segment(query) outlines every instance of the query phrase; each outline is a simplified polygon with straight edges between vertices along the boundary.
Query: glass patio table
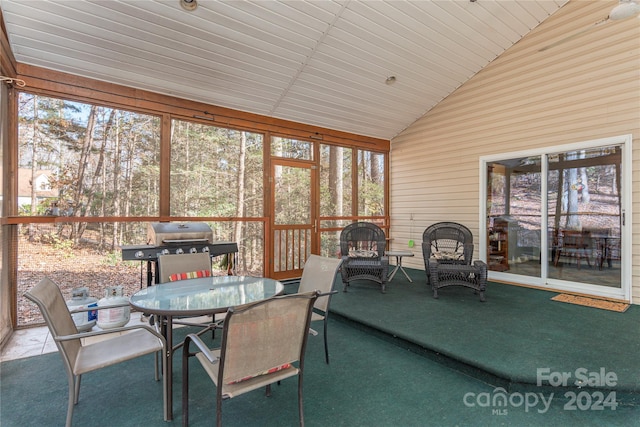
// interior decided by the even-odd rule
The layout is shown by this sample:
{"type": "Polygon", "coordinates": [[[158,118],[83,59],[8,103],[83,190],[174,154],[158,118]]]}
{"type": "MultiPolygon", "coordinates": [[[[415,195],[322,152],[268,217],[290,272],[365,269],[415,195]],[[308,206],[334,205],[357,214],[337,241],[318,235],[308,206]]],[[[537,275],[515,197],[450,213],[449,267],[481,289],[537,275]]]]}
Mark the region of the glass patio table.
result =
{"type": "Polygon", "coordinates": [[[165,420],[172,420],[172,365],[173,351],[182,345],[173,346],[172,335],[173,320],[174,316],[190,317],[220,313],[225,313],[231,307],[259,301],[281,294],[284,289],[283,284],[273,279],[242,276],[215,276],[210,277],[177,281],[147,287],[135,293],[130,299],[130,304],[134,309],[157,316],[169,348],[164,355],[164,362],[167,367],[167,379],[166,383],[167,407],[165,413],[165,420]]]}

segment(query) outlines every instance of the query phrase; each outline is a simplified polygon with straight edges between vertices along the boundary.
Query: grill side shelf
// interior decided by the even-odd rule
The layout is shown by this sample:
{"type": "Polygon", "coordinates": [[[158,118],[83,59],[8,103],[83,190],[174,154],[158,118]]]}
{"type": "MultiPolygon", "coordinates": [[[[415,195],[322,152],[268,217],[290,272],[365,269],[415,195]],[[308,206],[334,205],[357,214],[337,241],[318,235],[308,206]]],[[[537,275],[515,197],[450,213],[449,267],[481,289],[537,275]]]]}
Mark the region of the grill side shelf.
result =
{"type": "Polygon", "coordinates": [[[158,246],[152,245],[125,245],[121,246],[122,260],[137,260],[142,261],[144,260],[153,261],[157,260],[158,254],[166,249],[171,253],[176,253],[176,249],[182,249],[186,254],[193,248],[201,253],[206,246],[211,256],[218,256],[230,253],[238,253],[238,247],[236,242],[224,242],[206,243],[180,241],[169,245],[162,245],[158,246]]]}

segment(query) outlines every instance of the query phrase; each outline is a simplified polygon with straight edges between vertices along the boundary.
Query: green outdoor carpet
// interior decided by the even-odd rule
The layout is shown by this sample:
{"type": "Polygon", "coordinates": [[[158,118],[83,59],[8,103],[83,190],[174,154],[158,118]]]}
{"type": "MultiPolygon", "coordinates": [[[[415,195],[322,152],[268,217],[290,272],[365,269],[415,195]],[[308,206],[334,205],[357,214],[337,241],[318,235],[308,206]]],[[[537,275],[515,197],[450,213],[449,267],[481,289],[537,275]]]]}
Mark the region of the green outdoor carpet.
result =
{"type": "MultiPolygon", "coordinates": [[[[640,409],[630,404],[621,404],[614,410],[589,411],[567,409],[565,399],[557,393],[544,392],[543,398],[551,405],[545,406],[537,395],[514,392],[508,395],[513,403],[503,407],[483,405],[484,398],[501,393],[490,385],[356,329],[343,322],[329,321],[331,365],[324,364],[322,336],[310,336],[305,379],[305,420],[307,426],[383,427],[390,426],[623,426],[637,425],[640,409]],[[527,407],[522,403],[525,396],[532,403],[527,407]],[[534,397],[540,400],[534,406],[534,397]]],[[[146,357],[87,375],[83,378],[80,399],[74,414],[74,426],[181,426],[180,390],[180,371],[174,372],[174,422],[168,423],[162,420],[161,385],[153,380],[153,357],[146,357]]],[[[55,353],[31,358],[5,362],[0,365],[0,424],[4,427],[45,426],[63,425],[66,413],[67,385],[59,355],[55,353]]],[[[289,379],[274,387],[272,397],[266,398],[260,390],[223,402],[223,422],[225,426],[297,426],[296,381],[289,379]]],[[[214,426],[214,389],[208,378],[194,362],[191,368],[190,421],[192,426],[214,426]]],[[[177,370],[182,360],[179,355],[174,365],[177,370]]]]}
{"type": "MultiPolygon", "coordinates": [[[[407,269],[415,283],[396,276],[383,295],[374,283],[354,283],[345,294],[338,278],[329,325],[330,366],[324,363],[322,334],[309,337],[305,381],[305,420],[307,426],[605,426],[640,426],[639,389],[640,369],[635,361],[640,349],[640,311],[638,305],[619,313],[551,301],[549,292],[489,283],[485,304],[467,288],[444,288],[436,301],[425,284],[423,271],[407,269]],[[617,375],[616,387],[535,387],[536,369],[545,367],[550,374],[568,372],[574,375],[580,367],[595,372],[601,369],[617,375]],[[600,401],[598,393],[610,399],[600,401]]],[[[85,375],[74,417],[74,426],[158,426],[181,425],[181,352],[174,359],[174,422],[168,423],[162,420],[161,383],[153,381],[153,358],[149,356],[85,375]]],[[[64,425],[68,385],[58,353],[0,363],[0,427],[64,425]]],[[[223,423],[227,426],[297,426],[296,380],[289,379],[274,387],[272,397],[266,398],[260,390],[223,402],[223,423]]],[[[190,421],[192,426],[214,426],[214,386],[195,361],[191,361],[190,421]]],[[[176,332],[176,340],[184,336],[187,328],[176,332]]]]}
{"type": "Polygon", "coordinates": [[[431,289],[427,286],[424,270],[406,269],[413,283],[398,275],[387,285],[387,293],[382,295],[377,284],[365,281],[352,283],[346,293],[342,292],[342,283],[337,283],[339,292],[332,299],[331,308],[334,318],[343,318],[375,330],[384,332],[383,336],[389,336],[425,349],[428,353],[469,368],[472,374],[486,373],[488,377],[481,377],[503,387],[536,386],[538,368],[556,372],[570,372],[575,381],[577,368],[589,372],[600,372],[601,368],[616,374],[618,379],[614,389],[622,393],[629,392],[631,398],[640,397],[640,364],[637,359],[640,352],[640,306],[634,305],[623,313],[551,301],[552,292],[490,282],[487,286],[486,301],[482,304],[471,289],[460,287],[447,287],[439,290],[439,299],[433,299],[431,289]]]}

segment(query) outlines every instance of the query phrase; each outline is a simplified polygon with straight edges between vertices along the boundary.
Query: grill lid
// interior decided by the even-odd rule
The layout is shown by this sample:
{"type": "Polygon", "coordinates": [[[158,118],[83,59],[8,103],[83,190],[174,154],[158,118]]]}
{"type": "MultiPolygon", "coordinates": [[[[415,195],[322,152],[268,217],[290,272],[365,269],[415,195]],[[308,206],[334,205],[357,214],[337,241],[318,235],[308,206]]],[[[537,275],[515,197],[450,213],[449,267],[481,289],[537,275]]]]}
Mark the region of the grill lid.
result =
{"type": "Polygon", "coordinates": [[[149,223],[147,237],[149,244],[159,246],[165,244],[180,244],[194,242],[213,243],[213,233],[210,227],[205,223],[157,223],[149,223]]]}

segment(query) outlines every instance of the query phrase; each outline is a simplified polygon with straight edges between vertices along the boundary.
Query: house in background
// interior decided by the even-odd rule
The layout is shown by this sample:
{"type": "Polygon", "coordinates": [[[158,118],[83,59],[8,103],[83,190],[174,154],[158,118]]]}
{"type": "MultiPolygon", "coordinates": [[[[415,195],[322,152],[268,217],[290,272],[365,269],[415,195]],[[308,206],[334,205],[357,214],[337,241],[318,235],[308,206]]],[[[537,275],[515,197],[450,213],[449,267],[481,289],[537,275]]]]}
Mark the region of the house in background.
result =
{"type": "Polygon", "coordinates": [[[19,209],[23,209],[32,205],[32,201],[35,199],[37,207],[43,201],[47,199],[56,198],[59,196],[59,191],[51,186],[50,179],[52,175],[52,171],[46,170],[41,170],[35,171],[35,176],[32,180],[32,171],[29,169],[21,169],[19,171],[19,178],[18,197],[18,205],[19,209]]]}

